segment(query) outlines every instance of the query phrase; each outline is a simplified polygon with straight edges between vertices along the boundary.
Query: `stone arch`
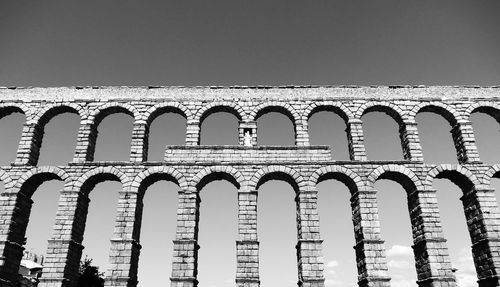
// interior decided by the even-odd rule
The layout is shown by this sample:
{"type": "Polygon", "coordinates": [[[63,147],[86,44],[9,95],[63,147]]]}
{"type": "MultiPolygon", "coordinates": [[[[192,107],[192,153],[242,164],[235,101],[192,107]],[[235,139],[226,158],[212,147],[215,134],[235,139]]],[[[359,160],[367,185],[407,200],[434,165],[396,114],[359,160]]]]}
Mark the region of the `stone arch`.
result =
{"type": "Polygon", "coordinates": [[[146,188],[157,181],[167,178],[171,181],[178,185],[181,189],[185,189],[189,186],[184,176],[176,169],[172,167],[162,166],[155,166],[143,171],[136,175],[131,185],[131,192],[141,192],[145,191],[140,188],[146,188]]]}
{"type": "Polygon", "coordinates": [[[424,182],[427,188],[432,188],[433,180],[436,178],[448,178],[459,187],[461,188],[464,193],[468,192],[473,188],[481,185],[481,183],[478,179],[470,170],[463,166],[459,165],[443,164],[435,167],[428,172],[424,182]]]}
{"type": "Polygon", "coordinates": [[[322,102],[313,102],[304,110],[301,118],[303,122],[307,122],[315,113],[323,111],[329,111],[334,113],[341,117],[344,121],[346,123],[351,119],[355,117],[353,112],[347,107],[342,103],[337,102],[333,101],[326,101],[322,102]]]}
{"type": "Polygon", "coordinates": [[[297,171],[289,167],[280,165],[271,165],[260,169],[254,173],[252,177],[249,182],[249,187],[254,190],[258,190],[259,187],[266,182],[273,179],[281,179],[287,182],[292,185],[296,192],[303,190],[307,187],[307,183],[302,175],[297,171]]]}
{"type": "Polygon", "coordinates": [[[78,191],[82,192],[88,195],[89,192],[94,188],[96,184],[108,180],[120,181],[125,191],[131,184],[131,179],[123,172],[117,168],[110,166],[100,166],[90,170],[81,175],[75,183],[74,188],[78,191]]]}
{"type": "Polygon", "coordinates": [[[439,102],[423,102],[414,106],[412,110],[409,113],[409,121],[415,121],[415,118],[419,112],[431,112],[439,115],[446,119],[450,124],[453,128],[457,123],[463,119],[460,113],[451,105],[439,102]]]}
{"type": "Polygon", "coordinates": [[[290,104],[281,102],[270,102],[268,103],[263,103],[252,109],[249,116],[250,120],[255,121],[261,116],[267,113],[272,112],[277,112],[282,114],[288,117],[292,122],[294,126],[297,126],[300,121],[300,115],[290,104]]]}
{"type": "Polygon", "coordinates": [[[335,165],[330,165],[328,166],[322,167],[313,172],[313,173],[309,178],[308,186],[315,186],[319,183],[325,180],[332,179],[338,180],[348,187],[351,194],[352,194],[360,190],[364,189],[363,181],[359,174],[350,169],[343,166],[335,165]]]}
{"type": "Polygon", "coordinates": [[[60,114],[64,113],[68,113],[77,114],[81,119],[86,118],[87,112],[80,105],[73,103],[66,103],[64,104],[50,105],[37,112],[34,118],[33,117],[30,121],[39,126],[45,126],[51,119],[60,114]]]}
{"type": "Polygon", "coordinates": [[[57,167],[49,166],[43,166],[41,167],[36,167],[29,170],[20,177],[17,181],[14,186],[16,188],[21,192],[23,192],[23,189],[30,185],[34,185],[35,187],[31,193],[32,194],[24,194],[30,197],[39,185],[48,180],[57,179],[64,181],[66,186],[71,184],[71,177],[62,169],[57,167]]]}
{"type": "Polygon", "coordinates": [[[159,116],[165,113],[171,112],[176,113],[182,116],[187,120],[191,120],[195,118],[194,117],[190,110],[185,106],[178,102],[163,102],[150,107],[142,116],[142,120],[145,121],[148,126],[159,116]]]}
{"type": "Polygon", "coordinates": [[[404,121],[408,119],[407,113],[397,105],[391,102],[367,102],[358,108],[355,115],[355,118],[360,119],[364,115],[371,112],[382,112],[386,114],[396,121],[396,123],[400,126],[404,125],[404,121]]]}
{"type": "Polygon", "coordinates": [[[26,119],[27,120],[32,117],[30,110],[25,104],[4,103],[0,103],[0,119],[13,113],[20,113],[24,115],[25,115],[26,119]]]}
{"type": "Polygon", "coordinates": [[[470,117],[473,113],[477,112],[480,113],[484,113],[492,117],[498,122],[500,123],[500,105],[494,102],[475,102],[477,103],[473,103],[469,106],[467,108],[464,112],[464,118],[465,118],[469,121],[470,121],[470,117]]]}
{"type": "Polygon", "coordinates": [[[202,122],[209,116],[214,113],[221,112],[227,112],[234,115],[239,121],[246,119],[246,113],[242,107],[238,104],[234,102],[210,102],[212,103],[205,104],[199,109],[194,117],[194,119],[198,121],[201,127],[202,122]]]}
{"type": "Polygon", "coordinates": [[[103,105],[96,107],[90,114],[88,119],[93,125],[93,126],[97,127],[103,119],[107,116],[111,114],[118,113],[124,113],[133,117],[135,121],[141,121],[141,115],[133,105],[124,103],[107,103],[103,105]]]}
{"type": "Polygon", "coordinates": [[[33,124],[35,128],[34,127],[33,135],[31,141],[31,145],[30,156],[33,160],[33,164],[36,165],[38,161],[43,142],[43,138],[46,124],[55,117],[61,114],[67,113],[74,114],[78,115],[80,122],[86,117],[86,112],[80,105],[72,103],[65,103],[67,104],[51,105],[39,111],[33,118],[28,121],[28,124],[33,124]]]}
{"type": "Polygon", "coordinates": [[[246,181],[242,173],[238,170],[233,167],[229,166],[211,166],[205,168],[201,170],[193,177],[191,181],[191,185],[199,191],[207,184],[214,180],[223,179],[227,180],[231,183],[238,189],[246,186],[246,181]]]}
{"type": "Polygon", "coordinates": [[[405,190],[409,193],[414,191],[423,189],[423,186],[418,176],[410,169],[404,166],[400,165],[392,164],[384,165],[378,167],[369,174],[367,179],[367,186],[373,188],[377,180],[382,179],[389,179],[394,181],[402,185],[405,190]]]}

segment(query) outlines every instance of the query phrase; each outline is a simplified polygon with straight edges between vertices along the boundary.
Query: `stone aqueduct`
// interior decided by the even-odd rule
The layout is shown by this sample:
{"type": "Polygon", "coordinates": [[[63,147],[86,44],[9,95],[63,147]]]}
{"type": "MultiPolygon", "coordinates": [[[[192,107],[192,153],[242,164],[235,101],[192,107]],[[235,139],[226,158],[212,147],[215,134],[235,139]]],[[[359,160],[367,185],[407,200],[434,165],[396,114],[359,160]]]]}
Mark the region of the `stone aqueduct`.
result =
{"type": "Polygon", "coordinates": [[[299,286],[324,286],[322,247],[318,217],[316,184],[327,179],[335,179],[344,183],[350,190],[359,286],[390,286],[383,239],[381,238],[374,182],[378,179],[392,179],[401,184],[407,193],[413,236],[413,248],[419,286],[456,286],[446,242],[442,230],[435,192],[432,186],[433,178],[449,178],[463,190],[462,201],[472,244],[473,257],[480,286],[498,286],[500,271],[500,216],[494,192],[490,187],[490,178],[500,176],[500,165],[484,165],[479,158],[469,117],[472,112],[487,113],[500,121],[500,87],[412,87],[199,87],[37,88],[0,88],[0,118],[13,112],[25,113],[26,118],[15,162],[0,168],[0,178],[6,188],[0,199],[0,286],[12,286],[22,256],[24,237],[32,203],[30,198],[38,186],[46,180],[57,179],[64,181],[55,223],[46,256],[44,272],[40,286],[76,286],[90,192],[97,183],[107,180],[119,181],[122,185],[109,259],[111,266],[106,275],[106,286],[136,286],[138,261],[141,247],[140,236],[143,194],[147,187],[158,180],[168,180],[178,184],[178,215],[170,286],[197,286],[197,267],[199,200],[198,191],[213,180],[226,179],[238,188],[238,228],[239,238],[236,242],[237,269],[235,278],[237,286],[259,286],[259,242],[257,236],[257,189],[266,181],[275,179],[284,180],[291,184],[296,192],[297,226],[297,265],[299,286]],[[45,125],[54,116],[66,112],[79,114],[81,122],[73,161],[64,166],[37,166],[45,125]],[[370,111],[383,111],[398,122],[404,161],[368,161],[365,153],[361,116],[370,111]],[[424,165],[415,116],[423,110],[438,113],[450,123],[459,164],[424,165]],[[112,113],[125,113],[134,116],[130,160],[126,162],[95,162],[93,158],[98,126],[101,120],[112,113]],[[333,111],[345,119],[350,155],[350,161],[332,161],[330,147],[309,145],[308,118],[317,111],[333,111]],[[179,113],[187,119],[186,146],[166,146],[164,160],[160,162],[147,161],[149,124],[158,116],[167,112],[179,113]],[[209,114],[220,111],[230,112],[239,119],[240,146],[200,146],[200,124],[209,114]],[[287,115],[294,124],[296,146],[257,146],[257,118],[268,112],[278,112],[287,115]],[[244,135],[248,131],[252,136],[251,146],[244,146],[244,135]]]}

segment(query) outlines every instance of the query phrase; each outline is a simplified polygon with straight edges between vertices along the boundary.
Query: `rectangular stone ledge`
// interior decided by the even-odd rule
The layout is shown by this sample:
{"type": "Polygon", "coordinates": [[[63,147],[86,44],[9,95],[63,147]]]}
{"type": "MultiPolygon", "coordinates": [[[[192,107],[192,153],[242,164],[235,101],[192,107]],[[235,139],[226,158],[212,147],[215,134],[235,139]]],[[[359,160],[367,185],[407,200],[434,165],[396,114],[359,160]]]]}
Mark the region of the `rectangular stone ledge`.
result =
{"type": "Polygon", "coordinates": [[[166,146],[164,160],[165,162],[181,164],[184,163],[215,163],[219,164],[230,163],[282,163],[311,162],[326,162],[331,161],[331,151],[329,146],[260,146],[250,147],[234,145],[206,145],[202,146],[166,146]]]}

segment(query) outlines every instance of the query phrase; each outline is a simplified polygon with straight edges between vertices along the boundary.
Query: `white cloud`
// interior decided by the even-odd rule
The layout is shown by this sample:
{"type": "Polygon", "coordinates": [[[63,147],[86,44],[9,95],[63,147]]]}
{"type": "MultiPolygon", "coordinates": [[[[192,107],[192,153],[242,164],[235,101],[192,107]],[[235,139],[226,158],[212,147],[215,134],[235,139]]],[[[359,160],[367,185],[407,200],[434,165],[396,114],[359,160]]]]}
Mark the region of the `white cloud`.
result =
{"type": "Polygon", "coordinates": [[[328,268],[333,268],[339,266],[339,262],[335,260],[331,260],[333,261],[329,261],[326,266],[328,268]]]}
{"type": "Polygon", "coordinates": [[[408,246],[397,245],[393,245],[388,251],[387,249],[387,255],[388,257],[403,256],[412,256],[413,252],[412,253],[412,248],[408,246]]]}
{"type": "Polygon", "coordinates": [[[411,269],[413,265],[412,264],[412,263],[407,260],[389,260],[388,263],[388,267],[390,268],[407,269],[411,269]]]}

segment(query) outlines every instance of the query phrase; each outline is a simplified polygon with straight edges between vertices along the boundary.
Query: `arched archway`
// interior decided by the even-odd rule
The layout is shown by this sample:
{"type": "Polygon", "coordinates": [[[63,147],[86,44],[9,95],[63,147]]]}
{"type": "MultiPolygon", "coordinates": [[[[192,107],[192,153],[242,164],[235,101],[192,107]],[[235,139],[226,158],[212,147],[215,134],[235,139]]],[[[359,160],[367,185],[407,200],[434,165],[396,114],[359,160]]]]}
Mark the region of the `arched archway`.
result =
{"type": "Polygon", "coordinates": [[[146,114],[146,128],[143,148],[147,149],[146,158],[149,161],[162,161],[165,154],[165,145],[185,145],[186,141],[187,117],[186,112],[189,112],[184,106],[160,105],[151,108],[146,114]]]}
{"type": "Polygon", "coordinates": [[[449,111],[449,108],[433,104],[429,104],[419,108],[415,115],[415,120],[416,120],[421,142],[423,154],[424,163],[455,163],[458,161],[457,157],[457,153],[459,153],[460,147],[458,130],[456,130],[458,122],[455,114],[449,111]]]}
{"type": "Polygon", "coordinates": [[[257,145],[296,145],[296,119],[291,111],[284,107],[280,106],[268,106],[262,108],[256,112],[254,120],[257,122],[257,145]]]}
{"type": "Polygon", "coordinates": [[[481,161],[488,164],[492,164],[500,162],[500,157],[497,151],[497,147],[500,140],[499,126],[500,122],[500,110],[495,107],[487,106],[480,106],[473,110],[470,116],[470,120],[472,124],[477,147],[481,161]]]}
{"type": "Polygon", "coordinates": [[[81,117],[78,110],[73,107],[67,106],[57,106],[49,109],[38,119],[37,132],[34,133],[38,138],[35,142],[35,149],[40,151],[34,154],[39,157],[35,162],[41,165],[65,165],[73,159],[81,117]]]}
{"type": "Polygon", "coordinates": [[[338,107],[334,106],[317,106],[308,114],[308,122],[309,140],[311,145],[330,145],[332,150],[332,158],[336,160],[349,160],[348,138],[347,131],[348,116],[338,107]],[[340,136],[344,132],[344,137],[340,136]]]}
{"type": "Polygon", "coordinates": [[[134,114],[124,107],[116,106],[103,109],[95,117],[90,136],[90,141],[94,141],[95,149],[90,151],[92,155],[93,160],[99,161],[103,160],[108,161],[128,161],[130,156],[134,114]]]}
{"type": "Polygon", "coordinates": [[[26,121],[26,117],[23,110],[18,107],[8,107],[0,107],[0,132],[2,136],[0,138],[0,147],[2,147],[0,150],[0,166],[6,166],[15,161],[16,157],[16,153],[25,121],[26,121]]]}
{"type": "Polygon", "coordinates": [[[295,194],[299,192],[299,187],[293,177],[286,173],[277,171],[264,174],[257,183],[256,188],[258,192],[258,214],[257,223],[258,227],[260,267],[260,279],[263,286],[288,286],[297,281],[298,266],[296,264],[299,255],[299,251],[295,252],[295,246],[297,242],[298,232],[296,209],[298,208],[294,201],[295,194]]]}
{"type": "Polygon", "coordinates": [[[367,158],[370,160],[401,160],[404,158],[403,151],[407,150],[404,138],[405,125],[400,114],[390,107],[381,105],[374,105],[363,110],[361,118],[363,123],[363,129],[365,141],[365,145],[367,152],[367,158]]]}
{"type": "Polygon", "coordinates": [[[200,118],[200,145],[239,145],[239,140],[238,124],[242,118],[238,111],[231,107],[227,106],[215,106],[205,111],[200,118]]]}
{"type": "Polygon", "coordinates": [[[230,173],[218,171],[213,171],[202,177],[196,184],[196,189],[201,199],[200,208],[199,234],[198,239],[200,249],[198,253],[198,280],[201,286],[222,286],[227,287],[234,286],[234,274],[237,264],[237,256],[234,244],[238,237],[238,192],[241,186],[237,179],[230,173]],[[216,269],[208,267],[215,264],[218,265],[216,269]]]}

